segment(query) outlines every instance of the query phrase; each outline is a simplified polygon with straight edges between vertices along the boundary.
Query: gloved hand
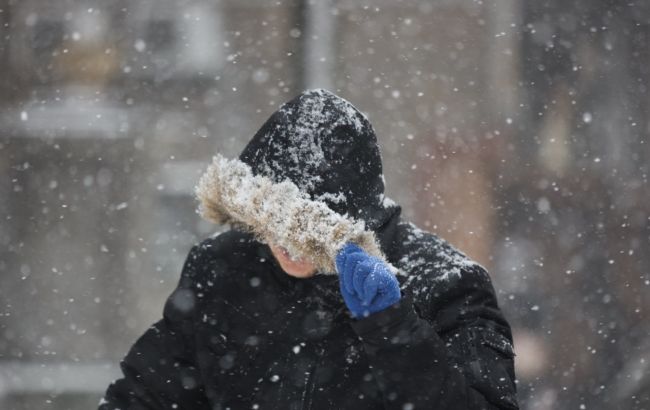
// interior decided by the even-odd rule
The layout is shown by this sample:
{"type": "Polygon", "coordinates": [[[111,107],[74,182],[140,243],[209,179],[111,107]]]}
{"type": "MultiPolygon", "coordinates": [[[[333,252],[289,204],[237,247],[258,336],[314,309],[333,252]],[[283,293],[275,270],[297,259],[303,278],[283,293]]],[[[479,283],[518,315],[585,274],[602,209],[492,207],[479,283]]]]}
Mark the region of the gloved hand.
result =
{"type": "Polygon", "coordinates": [[[358,246],[352,243],[347,243],[338,253],[336,259],[336,267],[339,274],[340,289],[347,307],[354,317],[364,317],[383,310],[399,301],[401,297],[398,281],[385,262],[375,257],[371,256],[358,246]]]}

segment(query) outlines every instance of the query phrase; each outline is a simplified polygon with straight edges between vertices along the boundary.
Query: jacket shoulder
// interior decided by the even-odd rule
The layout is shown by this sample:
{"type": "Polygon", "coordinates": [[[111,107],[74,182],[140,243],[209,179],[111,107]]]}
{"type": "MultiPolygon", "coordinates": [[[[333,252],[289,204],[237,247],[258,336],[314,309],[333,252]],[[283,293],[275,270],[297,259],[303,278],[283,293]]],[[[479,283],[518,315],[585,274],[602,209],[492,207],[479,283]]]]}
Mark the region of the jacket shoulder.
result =
{"type": "MultiPolygon", "coordinates": [[[[485,304],[496,307],[496,298],[491,280],[485,268],[437,235],[427,232],[410,223],[402,223],[398,230],[400,238],[400,251],[396,261],[396,266],[402,273],[402,289],[413,298],[415,304],[422,309],[422,314],[429,317],[436,316],[446,311],[451,312],[451,316],[447,319],[452,322],[459,319],[459,314],[466,312],[470,308],[485,304]]],[[[448,320],[441,320],[441,325],[448,320]]]]}
{"type": "Polygon", "coordinates": [[[432,233],[423,230],[410,222],[403,222],[398,225],[398,234],[399,252],[395,258],[397,266],[407,277],[418,276],[427,276],[430,280],[443,281],[452,281],[461,277],[464,272],[479,270],[485,270],[479,264],[443,239],[432,233]]]}
{"type": "Polygon", "coordinates": [[[260,245],[250,233],[234,230],[230,230],[202,240],[193,245],[185,261],[182,272],[181,280],[194,282],[218,279],[223,279],[233,273],[251,265],[251,261],[257,258],[262,259],[267,256],[260,245]]]}

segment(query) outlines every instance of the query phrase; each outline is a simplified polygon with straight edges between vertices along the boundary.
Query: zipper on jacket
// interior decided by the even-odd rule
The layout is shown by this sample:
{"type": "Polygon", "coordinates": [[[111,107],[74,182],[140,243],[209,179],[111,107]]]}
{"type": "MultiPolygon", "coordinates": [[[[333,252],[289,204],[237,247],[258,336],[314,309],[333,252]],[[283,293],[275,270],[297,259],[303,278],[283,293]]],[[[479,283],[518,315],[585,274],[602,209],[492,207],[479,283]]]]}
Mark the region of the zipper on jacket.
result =
{"type": "Polygon", "coordinates": [[[320,364],[324,352],[324,348],[318,346],[317,351],[317,357],[314,364],[306,374],[307,378],[301,401],[301,410],[310,410],[312,405],[313,393],[315,386],[315,374],[320,364]]]}

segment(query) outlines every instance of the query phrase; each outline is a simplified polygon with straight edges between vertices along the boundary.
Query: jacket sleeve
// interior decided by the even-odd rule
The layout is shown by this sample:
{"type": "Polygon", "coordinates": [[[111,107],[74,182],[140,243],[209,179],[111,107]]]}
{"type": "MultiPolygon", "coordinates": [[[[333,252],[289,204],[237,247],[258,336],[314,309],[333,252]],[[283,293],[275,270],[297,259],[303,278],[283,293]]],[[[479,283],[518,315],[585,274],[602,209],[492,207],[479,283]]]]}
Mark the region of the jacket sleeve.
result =
{"type": "Polygon", "coordinates": [[[431,295],[433,302],[428,306],[429,312],[423,312],[407,296],[394,306],[353,323],[353,328],[362,340],[376,379],[384,395],[385,408],[390,409],[434,409],[475,410],[518,409],[514,379],[514,365],[510,329],[497,307],[495,294],[486,272],[480,266],[463,272],[460,280],[444,293],[431,295]]]}
{"type": "Polygon", "coordinates": [[[208,409],[201,378],[194,359],[192,334],[195,299],[191,284],[200,266],[200,248],[197,244],[190,252],[184,264],[179,285],[166,301],[162,319],[149,328],[135,343],[121,363],[123,377],[111,383],[99,405],[99,410],[156,409],[208,409]]]}

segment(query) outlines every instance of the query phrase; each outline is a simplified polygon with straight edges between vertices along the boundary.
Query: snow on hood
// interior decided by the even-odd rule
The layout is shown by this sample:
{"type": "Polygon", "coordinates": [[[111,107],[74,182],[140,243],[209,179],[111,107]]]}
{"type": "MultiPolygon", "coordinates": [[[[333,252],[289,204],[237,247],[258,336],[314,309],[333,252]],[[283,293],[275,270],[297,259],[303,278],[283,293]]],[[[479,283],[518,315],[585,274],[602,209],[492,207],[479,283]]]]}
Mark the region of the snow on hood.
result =
{"type": "Polygon", "coordinates": [[[300,191],[307,193],[311,199],[324,202],[329,208],[341,215],[348,215],[365,222],[367,228],[373,230],[381,226],[394,212],[385,202],[381,155],[375,132],[367,117],[346,100],[326,90],[318,89],[304,91],[275,111],[250,140],[238,158],[249,165],[254,175],[263,175],[278,183],[288,179],[296,185],[300,191]]]}
{"type": "Polygon", "coordinates": [[[254,175],[250,167],[240,160],[226,158],[218,154],[200,179],[195,191],[199,204],[199,213],[205,219],[218,224],[229,223],[253,233],[260,242],[277,244],[287,249],[293,256],[307,258],[314,263],[319,273],[334,274],[336,253],[348,242],[354,242],[371,255],[385,260],[377,241],[374,232],[366,230],[364,222],[335,212],[328,207],[324,202],[311,199],[308,194],[302,191],[289,179],[277,183],[264,175],[254,175]]]}

